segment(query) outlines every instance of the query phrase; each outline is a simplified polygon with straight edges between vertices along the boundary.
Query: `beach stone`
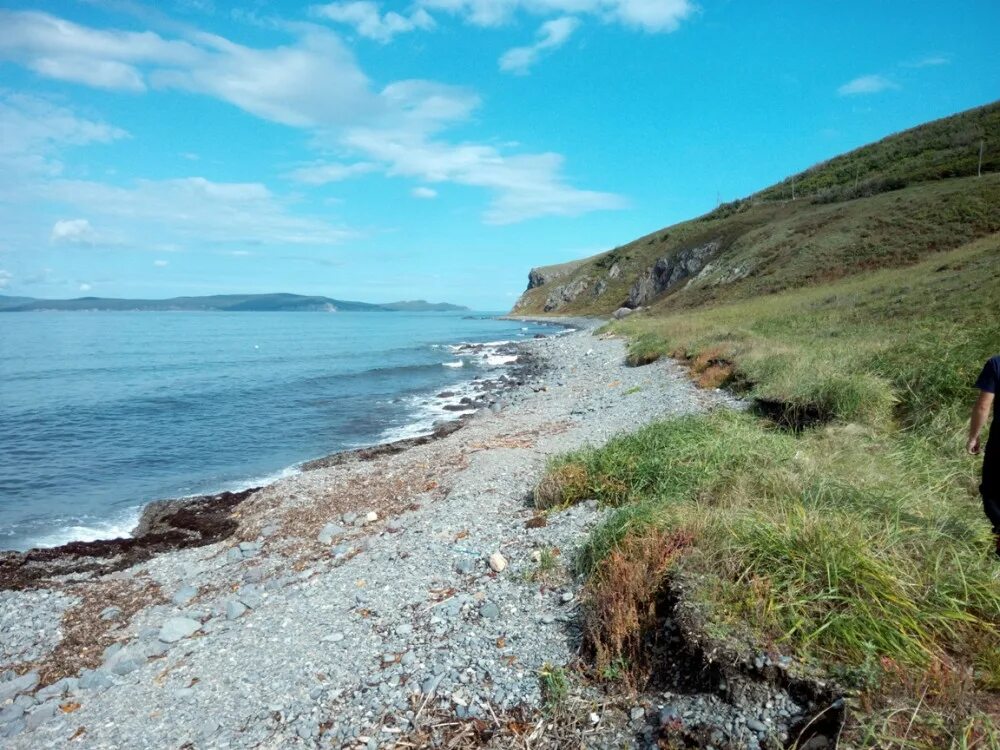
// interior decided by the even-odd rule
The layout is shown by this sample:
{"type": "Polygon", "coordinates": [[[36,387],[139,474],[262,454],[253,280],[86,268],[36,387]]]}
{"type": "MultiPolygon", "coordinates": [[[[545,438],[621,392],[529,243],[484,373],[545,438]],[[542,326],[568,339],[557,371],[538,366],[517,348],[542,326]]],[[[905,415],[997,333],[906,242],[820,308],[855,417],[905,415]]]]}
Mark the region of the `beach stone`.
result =
{"type": "Polygon", "coordinates": [[[238,547],[233,547],[228,550],[226,554],[226,561],[231,563],[240,561],[243,559],[243,555],[238,547]]]}
{"type": "Polygon", "coordinates": [[[658,714],[658,719],[661,726],[680,719],[680,714],[676,707],[672,705],[668,705],[661,708],[658,714]]]}
{"type": "Polygon", "coordinates": [[[341,521],[345,524],[349,525],[353,525],[358,517],[357,513],[351,512],[347,512],[341,515],[341,521]]]}
{"type": "Polygon", "coordinates": [[[234,600],[230,600],[226,605],[226,617],[230,620],[235,620],[239,618],[248,611],[248,607],[240,601],[234,600]]]}
{"type": "Polygon", "coordinates": [[[175,617],[166,621],[162,626],[158,636],[159,640],[165,643],[173,643],[191,636],[201,628],[201,624],[196,620],[185,617],[175,617]]]}
{"type": "Polygon", "coordinates": [[[573,601],[575,597],[573,593],[566,591],[561,596],[561,601],[564,603],[568,603],[573,601]]]}
{"type": "Polygon", "coordinates": [[[484,602],[480,608],[480,615],[485,619],[494,619],[498,618],[500,614],[499,609],[495,603],[491,602],[484,602]]]}
{"type": "Polygon", "coordinates": [[[455,566],[456,572],[464,575],[468,575],[474,572],[475,568],[475,563],[473,559],[469,557],[463,557],[458,560],[455,566]]]}
{"type": "Polygon", "coordinates": [[[746,726],[751,730],[757,732],[767,732],[767,726],[759,720],[753,719],[751,718],[746,720],[746,726]]]}
{"type": "Polygon", "coordinates": [[[632,721],[638,721],[643,719],[645,715],[645,709],[641,706],[637,706],[632,708],[630,713],[630,717],[632,721]]]}
{"type": "Polygon", "coordinates": [[[12,698],[22,693],[28,692],[36,686],[39,680],[39,676],[37,672],[30,672],[18,677],[0,684],[0,703],[12,698]]]}
{"type": "Polygon", "coordinates": [[[28,731],[32,731],[36,729],[43,723],[55,715],[58,705],[58,701],[52,700],[36,708],[26,715],[25,720],[25,727],[28,731]]]}
{"type": "Polygon", "coordinates": [[[24,708],[16,703],[13,703],[0,710],[0,724],[5,724],[18,719],[22,717],[24,713],[24,708]]]}
{"type": "Polygon", "coordinates": [[[338,524],[328,523],[323,528],[318,535],[318,541],[323,544],[331,544],[334,538],[343,534],[346,533],[346,529],[338,524]]]}
{"type": "Polygon", "coordinates": [[[172,598],[173,603],[179,606],[184,606],[194,599],[198,594],[199,589],[195,586],[189,584],[183,586],[175,592],[172,598]]]}
{"type": "Polygon", "coordinates": [[[22,719],[18,719],[7,724],[0,728],[0,736],[7,738],[11,738],[21,733],[26,727],[26,722],[22,719]]]}
{"type": "Polygon", "coordinates": [[[138,669],[141,665],[135,658],[125,658],[115,662],[110,671],[116,675],[123,676],[128,674],[138,669]]]}
{"type": "Polygon", "coordinates": [[[379,514],[373,511],[370,511],[365,515],[364,520],[364,524],[368,524],[373,523],[379,520],[379,514]]]}
{"type": "Polygon", "coordinates": [[[502,553],[496,552],[489,556],[489,564],[492,570],[496,572],[501,572],[507,568],[507,562],[502,553]]]}
{"type": "Polygon", "coordinates": [[[122,618],[123,612],[118,606],[108,606],[99,613],[99,618],[103,621],[116,621],[122,618]]]}

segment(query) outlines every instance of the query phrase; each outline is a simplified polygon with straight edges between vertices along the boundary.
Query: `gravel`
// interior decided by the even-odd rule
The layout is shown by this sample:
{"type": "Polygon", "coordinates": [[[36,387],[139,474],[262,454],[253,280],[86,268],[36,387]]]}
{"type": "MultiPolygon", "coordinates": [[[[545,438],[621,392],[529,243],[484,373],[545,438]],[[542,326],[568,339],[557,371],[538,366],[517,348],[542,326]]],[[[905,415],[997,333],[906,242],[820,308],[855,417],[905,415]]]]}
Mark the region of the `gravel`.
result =
{"type": "MultiPolygon", "coordinates": [[[[548,515],[545,526],[525,528],[535,514],[528,499],[550,456],[607,440],[656,419],[732,403],[723,393],[693,389],[682,369],[668,360],[640,368],[625,368],[623,342],[582,331],[528,342],[523,346],[549,367],[518,388],[496,393],[494,407],[476,410],[463,429],[438,440],[367,461],[352,459],[288,477],[262,490],[237,509],[241,532],[226,542],[168,553],[115,575],[158,582],[166,598],[140,610],[126,622],[106,618],[119,646],[108,651],[101,666],[58,688],[73,702],[72,712],[58,710],[59,696],[24,706],[13,701],[36,687],[0,675],[0,734],[10,748],[63,747],[73,735],[78,747],[383,747],[433,713],[482,718],[509,709],[539,710],[543,704],[537,673],[544,664],[564,665],[575,659],[581,639],[576,601],[580,584],[567,562],[605,512],[590,501],[548,515]],[[351,511],[329,505],[330,494],[350,481],[366,488],[405,475],[411,489],[414,467],[427,467],[419,492],[355,494],[351,511]],[[556,581],[541,580],[532,553],[557,550],[556,581]]],[[[74,598],[53,589],[1,594],[2,666],[38,661],[59,642],[59,618],[74,598]]],[[[710,697],[675,696],[670,704],[643,706],[623,716],[645,726],[717,715],[740,736],[771,732],[772,715],[752,706],[752,716],[710,697]]],[[[792,716],[799,707],[780,705],[792,716]]]]}

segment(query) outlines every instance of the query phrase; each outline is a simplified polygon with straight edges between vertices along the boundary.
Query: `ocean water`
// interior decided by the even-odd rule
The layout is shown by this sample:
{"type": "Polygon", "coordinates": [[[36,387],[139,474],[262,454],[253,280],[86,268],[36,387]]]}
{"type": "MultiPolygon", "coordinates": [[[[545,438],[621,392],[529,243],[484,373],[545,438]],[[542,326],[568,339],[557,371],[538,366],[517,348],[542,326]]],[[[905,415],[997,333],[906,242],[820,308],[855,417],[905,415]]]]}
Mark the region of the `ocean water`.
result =
{"type": "Polygon", "coordinates": [[[435,394],[443,389],[463,391],[474,378],[496,377],[508,364],[503,356],[463,354],[452,346],[458,343],[517,340],[557,329],[463,313],[235,313],[79,312],[0,314],[0,549],[16,549],[127,535],[143,505],[151,500],[242,489],[295,471],[295,464],[340,450],[421,433],[445,414],[435,394]]]}

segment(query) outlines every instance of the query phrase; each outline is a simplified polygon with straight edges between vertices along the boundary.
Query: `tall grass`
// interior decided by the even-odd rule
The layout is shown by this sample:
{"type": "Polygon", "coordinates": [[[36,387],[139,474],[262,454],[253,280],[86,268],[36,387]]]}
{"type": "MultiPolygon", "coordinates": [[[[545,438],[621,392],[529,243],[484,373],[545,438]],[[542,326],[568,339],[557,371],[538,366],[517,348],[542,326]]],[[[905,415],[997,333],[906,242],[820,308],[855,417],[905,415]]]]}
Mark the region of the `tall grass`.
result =
{"type": "MultiPolygon", "coordinates": [[[[609,572],[661,570],[634,558],[640,540],[684,537],[685,545],[661,574],[684,579],[686,596],[703,610],[707,628],[716,636],[757,643],[795,656],[801,663],[858,691],[853,739],[862,747],[996,747],[1000,681],[1000,565],[992,555],[989,529],[976,496],[977,464],[960,451],[972,384],[983,361],[1000,350],[1000,237],[995,235],[910,268],[687,313],[661,312],[615,324],[645,358],[674,353],[699,361],[724,357],[751,399],[816,416],[821,424],[795,433],[751,414],[725,413],[679,418],[615,439],[605,447],[558,457],[538,492],[538,503],[550,507],[592,496],[617,509],[590,537],[577,562],[596,591],[645,591],[649,586],[608,585],[609,572]]],[[[608,606],[621,622],[642,621],[608,606]]],[[[614,643],[637,643],[616,628],[614,643]]],[[[610,663],[620,656],[612,649],[601,658],[610,663]]],[[[628,611],[642,613],[642,602],[630,604],[628,611]]]]}

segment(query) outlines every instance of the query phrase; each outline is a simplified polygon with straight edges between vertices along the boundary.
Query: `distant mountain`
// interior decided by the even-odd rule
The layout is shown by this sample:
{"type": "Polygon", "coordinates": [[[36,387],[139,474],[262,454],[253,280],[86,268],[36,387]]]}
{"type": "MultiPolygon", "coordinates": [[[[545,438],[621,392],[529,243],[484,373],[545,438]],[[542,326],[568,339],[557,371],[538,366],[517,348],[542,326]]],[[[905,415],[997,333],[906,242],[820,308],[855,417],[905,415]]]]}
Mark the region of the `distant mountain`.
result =
{"type": "Polygon", "coordinates": [[[389,310],[398,311],[421,312],[432,311],[440,312],[445,311],[468,311],[468,307],[446,303],[431,303],[424,300],[413,300],[411,301],[403,301],[383,304],[379,306],[389,310]]]}
{"type": "Polygon", "coordinates": [[[340,300],[324,297],[277,293],[278,294],[217,295],[198,297],[178,297],[160,300],[87,297],[62,300],[40,299],[25,297],[0,296],[0,312],[61,311],[281,311],[316,312],[358,311],[375,312],[412,311],[440,311],[465,310],[469,308],[443,303],[429,303],[422,300],[379,304],[340,300]]]}

